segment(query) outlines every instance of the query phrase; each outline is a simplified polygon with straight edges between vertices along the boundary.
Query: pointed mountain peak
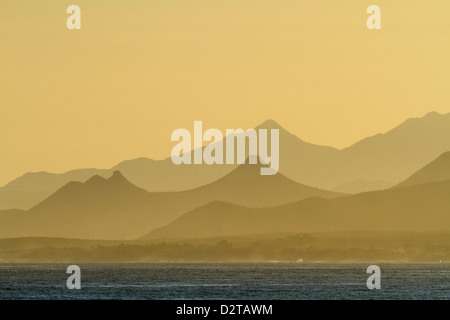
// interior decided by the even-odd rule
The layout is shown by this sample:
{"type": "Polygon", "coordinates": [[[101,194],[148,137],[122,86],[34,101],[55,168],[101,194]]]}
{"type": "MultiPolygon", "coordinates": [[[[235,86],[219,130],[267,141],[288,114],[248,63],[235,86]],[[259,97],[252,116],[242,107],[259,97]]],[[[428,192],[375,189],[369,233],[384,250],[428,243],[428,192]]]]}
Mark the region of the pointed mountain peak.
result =
{"type": "Polygon", "coordinates": [[[236,185],[235,184],[252,186],[252,185],[264,183],[268,183],[272,184],[276,182],[279,183],[285,183],[300,184],[295,182],[283,175],[279,172],[274,175],[261,175],[261,168],[270,166],[263,164],[259,162],[256,164],[249,164],[249,161],[247,157],[246,163],[240,165],[232,171],[217,181],[211,184],[215,184],[236,185]]]}
{"type": "Polygon", "coordinates": [[[119,170],[115,170],[112,175],[108,180],[108,181],[119,182],[128,182],[128,181],[119,170]]]}
{"type": "Polygon", "coordinates": [[[256,129],[280,129],[285,130],[284,128],[280,126],[277,122],[272,119],[268,119],[261,124],[256,127],[256,129]]]}

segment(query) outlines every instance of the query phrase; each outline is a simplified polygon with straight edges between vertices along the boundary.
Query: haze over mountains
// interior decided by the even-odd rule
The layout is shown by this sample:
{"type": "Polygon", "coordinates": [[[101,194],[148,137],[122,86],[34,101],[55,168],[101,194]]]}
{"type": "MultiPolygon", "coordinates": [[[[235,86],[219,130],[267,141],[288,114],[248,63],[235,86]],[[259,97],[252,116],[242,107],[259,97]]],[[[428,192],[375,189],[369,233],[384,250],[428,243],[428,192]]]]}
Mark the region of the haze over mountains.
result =
{"type": "Polygon", "coordinates": [[[106,178],[111,176],[114,171],[120,171],[131,181],[135,184],[151,192],[174,191],[188,190],[214,181],[222,177],[237,167],[233,165],[211,166],[204,165],[194,166],[177,166],[173,164],[170,158],[163,160],[153,160],[146,158],[138,158],[138,159],[123,161],[111,169],[79,169],[60,174],[44,172],[29,172],[0,188],[0,210],[14,208],[26,210],[29,209],[55,192],[70,181],[84,182],[95,174],[106,178]]]}
{"type": "MultiPolygon", "coordinates": [[[[65,255],[65,249],[47,249],[42,247],[43,237],[94,240],[85,244],[84,252],[98,253],[115,261],[126,261],[128,256],[121,252],[132,252],[139,259],[169,259],[173,252],[184,252],[184,247],[176,245],[182,241],[215,241],[210,239],[234,239],[257,236],[268,244],[271,236],[288,237],[281,241],[286,246],[268,256],[283,254],[300,239],[300,251],[287,255],[290,259],[297,254],[308,255],[307,237],[298,235],[342,233],[344,242],[336,246],[340,259],[348,257],[345,235],[353,232],[372,233],[396,232],[412,234],[429,233],[429,247],[418,256],[418,260],[448,257],[448,251],[438,243],[433,244],[433,236],[450,232],[450,152],[444,152],[392,188],[388,184],[384,190],[359,193],[354,195],[332,192],[298,183],[281,173],[271,176],[260,176],[260,165],[240,165],[217,180],[189,190],[172,192],[149,192],[133,184],[119,171],[86,169],[68,172],[64,175],[32,174],[24,180],[20,179],[9,184],[10,188],[25,189],[31,192],[39,192],[42,179],[54,188],[67,178],[87,178],[85,182],[73,181],[69,182],[28,211],[13,209],[0,211],[0,238],[12,238],[13,244],[24,241],[34,246],[32,251],[22,247],[14,252],[3,249],[0,259],[9,257],[19,261],[23,254],[27,255],[25,261],[34,261],[33,256],[49,259],[71,258],[65,255]],[[114,248],[85,249],[98,240],[130,241],[134,239],[145,241],[136,246],[123,248],[116,243],[114,248]],[[169,253],[165,247],[166,241],[171,244],[169,253]],[[433,250],[431,257],[427,250],[433,250]]],[[[321,153],[324,149],[306,144],[280,128],[285,147],[291,144],[299,149],[280,149],[292,153],[303,148],[309,149],[309,155],[321,153]]],[[[264,256],[256,241],[246,256],[241,249],[227,247],[229,260],[235,255],[249,259],[259,259],[264,256]]],[[[376,186],[375,180],[360,179],[343,185],[349,190],[359,183],[359,188],[376,186]]],[[[198,243],[195,258],[208,257],[210,250],[198,243]]],[[[137,159],[141,166],[130,166],[136,169],[135,176],[153,160],[137,159]]],[[[406,247],[408,259],[415,259],[420,245],[413,250],[406,247]]],[[[388,247],[379,256],[385,258],[397,249],[388,247]]],[[[311,255],[333,259],[323,252],[328,247],[311,255]]],[[[69,256],[76,255],[78,249],[72,248],[69,256]]],[[[264,125],[275,127],[277,123],[270,121],[264,125]]],[[[352,252],[352,259],[358,258],[357,252],[352,252]]],[[[378,181],[379,187],[383,189],[383,181],[378,181]]],[[[135,161],[122,164],[124,168],[135,161]]]]}
{"type": "Polygon", "coordinates": [[[350,196],[314,188],[297,183],[281,174],[270,176],[260,176],[258,165],[241,165],[226,176],[210,184],[187,191],[151,193],[130,183],[118,170],[108,179],[96,175],[84,182],[70,182],[29,211],[13,210],[0,211],[0,238],[23,237],[55,237],[116,240],[137,238],[151,231],[144,239],[157,239],[204,238],[221,236],[228,237],[256,234],[352,231],[352,230],[377,231],[433,232],[450,230],[450,179],[443,182],[450,170],[450,158],[446,152],[398,186],[385,190],[368,192],[350,196]]]}
{"type": "Polygon", "coordinates": [[[408,119],[400,125],[384,134],[379,134],[362,140],[347,148],[340,150],[327,147],[319,147],[302,142],[294,136],[290,136],[285,132],[280,134],[280,172],[293,179],[309,185],[316,186],[326,189],[333,189],[337,186],[360,179],[372,181],[381,180],[391,184],[398,183],[445,152],[450,150],[450,113],[443,115],[433,112],[421,118],[408,119]]]}
{"type": "Polygon", "coordinates": [[[196,209],[182,216],[166,226],[155,230],[141,239],[189,239],[214,237],[230,237],[257,234],[284,233],[301,233],[355,231],[394,231],[411,232],[450,231],[450,181],[445,181],[406,187],[365,193],[328,200],[321,198],[311,198],[282,206],[269,208],[248,208],[227,203],[217,201],[196,209]]]}
{"type": "Polygon", "coordinates": [[[210,184],[188,191],[150,193],[130,183],[119,171],[115,171],[111,177],[107,179],[95,175],[83,183],[74,181],[67,184],[45,200],[28,211],[8,210],[0,212],[0,238],[11,237],[67,237],[87,239],[133,239],[146,233],[151,229],[163,226],[184,213],[210,202],[219,200],[252,207],[269,207],[287,203],[314,196],[319,196],[327,198],[340,196],[340,194],[309,187],[295,182],[279,174],[272,176],[261,176],[257,165],[241,165],[228,175],[210,184]]]}
{"type": "MultiPolygon", "coordinates": [[[[340,150],[330,147],[320,146],[305,142],[290,133],[271,120],[265,122],[255,128],[280,129],[280,172],[286,176],[303,184],[336,191],[355,193],[383,188],[400,182],[443,153],[450,150],[450,113],[443,115],[433,112],[421,118],[409,119],[388,132],[364,139],[347,148],[340,150]]],[[[108,178],[114,170],[120,170],[127,179],[134,184],[151,192],[188,190],[215,181],[235,169],[236,165],[174,165],[170,158],[158,161],[144,158],[121,162],[110,170],[94,169],[79,169],[64,174],[38,173],[29,173],[0,188],[0,209],[18,208],[27,209],[41,201],[70,181],[84,181],[95,174],[108,178]]]]}
{"type": "Polygon", "coordinates": [[[185,214],[166,226],[152,231],[141,239],[186,239],[216,237],[231,237],[255,234],[321,232],[378,231],[427,232],[450,231],[450,152],[446,152],[404,181],[396,186],[386,190],[361,193],[356,195],[340,197],[335,199],[311,198],[273,208],[249,208],[224,202],[217,201],[195,209],[185,214]]]}

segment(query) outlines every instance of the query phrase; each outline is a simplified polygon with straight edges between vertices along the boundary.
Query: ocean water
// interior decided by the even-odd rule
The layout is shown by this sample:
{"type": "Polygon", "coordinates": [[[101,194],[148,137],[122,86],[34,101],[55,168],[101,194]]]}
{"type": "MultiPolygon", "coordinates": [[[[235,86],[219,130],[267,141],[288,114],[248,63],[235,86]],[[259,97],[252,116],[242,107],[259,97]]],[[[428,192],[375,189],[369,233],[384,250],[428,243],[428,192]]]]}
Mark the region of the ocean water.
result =
{"type": "Polygon", "coordinates": [[[180,299],[296,299],[304,300],[320,299],[450,299],[450,263],[425,264],[381,263],[381,290],[367,290],[366,282],[369,275],[365,272],[369,264],[264,263],[209,264],[199,263],[165,263],[155,264],[79,264],[81,271],[81,290],[67,290],[66,281],[70,275],[66,274],[67,264],[0,264],[0,300],[11,299],[180,299]]]}

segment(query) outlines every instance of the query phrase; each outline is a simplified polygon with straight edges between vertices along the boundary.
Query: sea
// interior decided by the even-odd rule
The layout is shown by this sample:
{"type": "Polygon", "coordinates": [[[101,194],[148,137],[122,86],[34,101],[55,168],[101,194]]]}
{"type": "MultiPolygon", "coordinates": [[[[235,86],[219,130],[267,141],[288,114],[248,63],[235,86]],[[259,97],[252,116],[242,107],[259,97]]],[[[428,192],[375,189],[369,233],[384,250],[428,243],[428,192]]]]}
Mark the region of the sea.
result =
{"type": "Polygon", "coordinates": [[[68,290],[67,279],[72,275],[67,273],[68,264],[0,264],[0,300],[27,300],[42,299],[46,300],[75,299],[175,300],[179,299],[198,300],[208,299],[217,300],[329,300],[342,299],[349,300],[450,299],[450,263],[415,264],[411,263],[384,263],[376,264],[380,269],[380,289],[367,289],[367,279],[372,275],[367,273],[368,263],[337,264],[321,263],[144,263],[104,264],[79,264],[81,289],[68,290]]]}

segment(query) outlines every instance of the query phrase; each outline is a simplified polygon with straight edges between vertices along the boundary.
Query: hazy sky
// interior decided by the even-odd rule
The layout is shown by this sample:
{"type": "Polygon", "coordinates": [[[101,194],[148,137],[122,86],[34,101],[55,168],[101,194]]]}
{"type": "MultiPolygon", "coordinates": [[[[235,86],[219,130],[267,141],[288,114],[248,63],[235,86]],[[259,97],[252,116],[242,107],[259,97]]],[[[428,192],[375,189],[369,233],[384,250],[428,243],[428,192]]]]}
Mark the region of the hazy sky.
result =
{"type": "Polygon", "coordinates": [[[0,5],[0,147],[0,185],[28,171],[60,172],[81,167],[110,167],[123,160],[144,156],[159,159],[169,156],[174,143],[170,141],[171,131],[182,126],[192,130],[194,120],[203,120],[204,128],[250,128],[271,117],[305,141],[342,148],[364,137],[388,130],[407,118],[421,116],[430,111],[450,112],[450,1],[373,0],[369,1],[230,0],[86,1],[41,1],[1,0],[0,5]],[[66,7],[71,4],[80,5],[82,12],[82,30],[69,31],[66,26],[66,7]],[[381,6],[382,30],[368,30],[366,9],[371,3],[381,6]]]}

